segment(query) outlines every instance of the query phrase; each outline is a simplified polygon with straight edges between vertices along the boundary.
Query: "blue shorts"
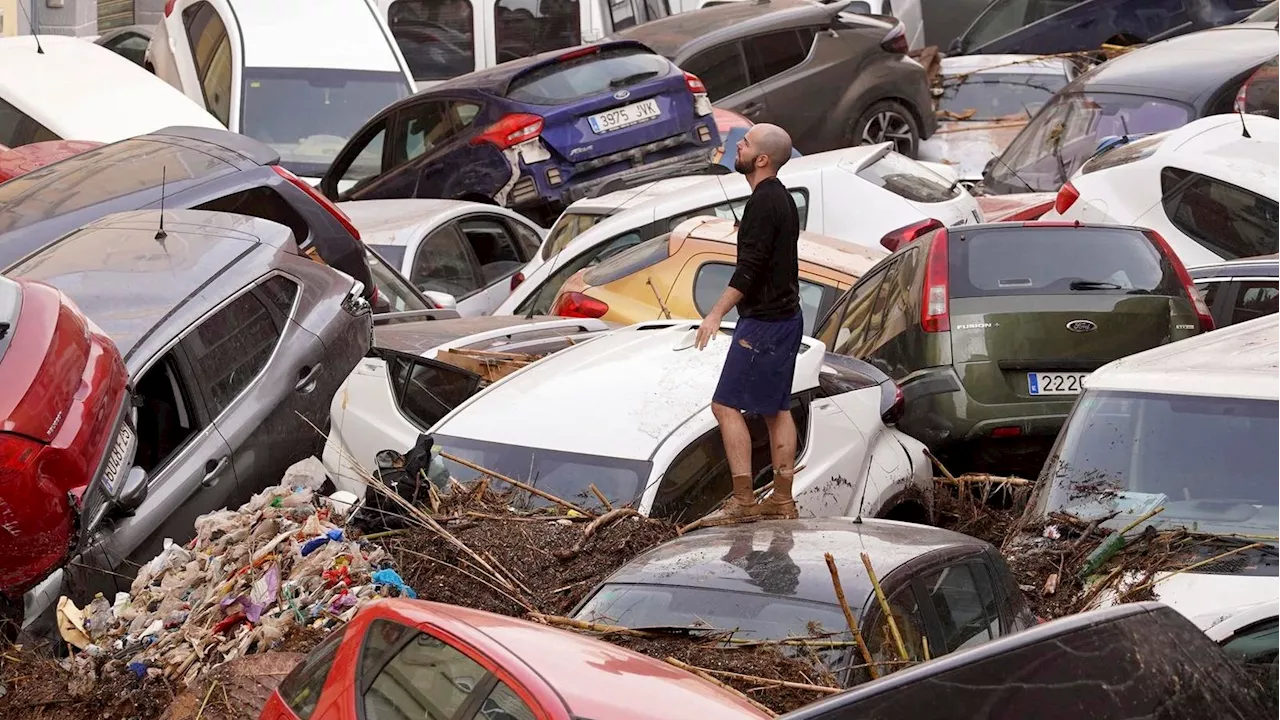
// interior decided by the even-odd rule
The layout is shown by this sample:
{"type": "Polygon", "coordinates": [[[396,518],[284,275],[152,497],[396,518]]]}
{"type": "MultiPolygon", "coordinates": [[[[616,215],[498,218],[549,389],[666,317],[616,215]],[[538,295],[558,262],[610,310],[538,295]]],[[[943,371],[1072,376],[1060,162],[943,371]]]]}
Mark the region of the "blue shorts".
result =
{"type": "Polygon", "coordinates": [[[789,409],[796,360],[803,334],[803,314],[797,313],[793,318],[777,321],[766,321],[748,318],[738,320],[718,385],[713,396],[713,402],[745,412],[772,415],[789,409]]]}

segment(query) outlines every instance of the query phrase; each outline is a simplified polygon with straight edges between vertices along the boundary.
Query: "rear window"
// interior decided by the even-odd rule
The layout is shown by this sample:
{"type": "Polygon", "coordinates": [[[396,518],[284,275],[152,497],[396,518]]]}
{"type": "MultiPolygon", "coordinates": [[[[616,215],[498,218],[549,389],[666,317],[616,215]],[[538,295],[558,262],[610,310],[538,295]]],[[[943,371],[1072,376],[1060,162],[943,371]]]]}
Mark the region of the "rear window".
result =
{"type": "Polygon", "coordinates": [[[945,182],[942,177],[916,162],[896,152],[891,151],[883,157],[857,173],[860,178],[910,201],[929,203],[943,202],[959,197],[961,191],[958,186],[945,182]]]}
{"type": "Polygon", "coordinates": [[[1158,151],[1167,137],[1167,133],[1159,133],[1130,142],[1099,154],[1086,162],[1081,169],[1081,174],[1088,174],[1098,171],[1126,165],[1146,158],[1158,151]]]}
{"type": "Polygon", "coordinates": [[[622,47],[598,52],[564,62],[557,62],[530,71],[513,80],[506,94],[510,100],[543,105],[557,105],[621,89],[666,73],[672,68],[670,62],[664,58],[636,47],[622,47]]]}
{"type": "Polygon", "coordinates": [[[1020,227],[951,233],[949,245],[951,298],[1015,295],[1050,295],[1079,293],[1185,296],[1173,266],[1141,232],[1111,228],[1020,227]]]}
{"type": "Polygon", "coordinates": [[[200,151],[156,141],[132,139],[88,151],[0,184],[0,234],[57,216],[65,215],[94,205],[145,191],[155,191],[135,203],[111,207],[112,212],[137,209],[158,199],[162,178],[166,186],[166,194],[171,195],[235,170],[233,166],[200,151]]]}
{"type": "Polygon", "coordinates": [[[15,331],[21,304],[21,288],[16,282],[0,276],[0,361],[2,361],[12,336],[15,331]]]}
{"type": "Polygon", "coordinates": [[[601,286],[643,270],[669,258],[669,233],[644,242],[603,261],[585,273],[583,279],[589,286],[601,286]]]}
{"type": "Polygon", "coordinates": [[[1029,118],[1049,101],[1054,94],[1068,83],[1065,72],[1050,74],[1044,73],[984,72],[979,74],[946,77],[942,83],[942,95],[938,101],[938,110],[947,117],[972,121],[983,121],[1012,118],[1029,118]]]}

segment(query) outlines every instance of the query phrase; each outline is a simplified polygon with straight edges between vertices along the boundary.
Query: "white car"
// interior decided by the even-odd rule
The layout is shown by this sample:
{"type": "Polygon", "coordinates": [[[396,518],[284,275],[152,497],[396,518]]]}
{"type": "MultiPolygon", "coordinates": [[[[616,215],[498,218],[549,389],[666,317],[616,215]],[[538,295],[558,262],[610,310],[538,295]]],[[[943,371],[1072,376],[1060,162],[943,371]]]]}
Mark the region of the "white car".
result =
{"type": "MultiPolygon", "coordinates": [[[[714,508],[730,491],[731,480],[718,427],[709,405],[731,339],[726,331],[717,335],[703,352],[692,347],[697,322],[661,321],[614,330],[570,347],[514,372],[474,395],[432,426],[419,425],[443,451],[576,503],[599,505],[587,487],[593,483],[615,506],[630,503],[643,514],[691,521],[714,508]]],[[[804,338],[793,381],[793,408],[799,435],[794,491],[801,516],[871,516],[925,522],[931,517],[933,481],[923,445],[886,424],[902,409],[894,383],[867,364],[827,355],[821,342],[804,338]]],[[[769,481],[771,466],[768,433],[760,417],[748,418],[757,488],[769,481]]],[[[370,393],[349,393],[346,412],[375,404],[370,393]]],[[[450,474],[465,482],[476,477],[476,472],[449,461],[450,474]]],[[[333,428],[344,427],[342,417],[333,415],[333,428]]]]}
{"type": "Polygon", "coordinates": [[[200,106],[132,62],[106,48],[78,38],[56,35],[0,37],[0,106],[0,145],[11,147],[56,140],[75,140],[111,143],[174,125],[221,128],[222,124],[200,106]]]}
{"type": "Polygon", "coordinates": [[[1105,151],[1088,160],[1058,193],[1054,207],[1039,219],[1123,224],[1153,229],[1166,239],[1185,266],[1277,253],[1280,186],[1280,120],[1260,115],[1225,114],[1200,119],[1175,130],[1146,136],[1105,151]]]}
{"type": "Polygon", "coordinates": [[[371,0],[170,0],[148,47],[145,61],[155,74],[210,111],[229,129],[262,141],[280,153],[282,166],[313,183],[319,179],[354,131],[384,107],[414,92],[414,84],[401,54],[371,0]]]}
{"type": "Polygon", "coordinates": [[[1059,90],[1066,86],[1080,72],[1077,62],[1068,58],[1047,58],[1031,55],[980,54],[942,58],[941,63],[941,94],[936,101],[938,126],[933,136],[919,144],[918,155],[920,160],[940,163],[954,168],[961,180],[969,186],[981,181],[986,164],[1001,153],[1038,110],[1059,90]]]}
{"type": "Polygon", "coordinates": [[[374,456],[385,448],[407,453],[421,434],[480,389],[483,381],[475,372],[435,359],[444,350],[542,354],[557,351],[615,326],[599,320],[549,317],[517,318],[510,316],[445,319],[376,326],[373,346],[336,392],[331,404],[331,426],[322,459],[328,475],[339,489],[364,497],[364,473],[375,468],[374,456]]]}
{"type": "MultiPolygon", "coordinates": [[[[983,217],[976,200],[952,178],[944,178],[930,168],[892,150],[892,142],[793,157],[778,175],[790,190],[800,212],[801,229],[881,251],[880,239],[893,230],[934,217],[947,226],[982,222],[983,217]]],[[[550,300],[564,280],[581,269],[630,246],[668,232],[687,219],[704,214],[727,219],[739,219],[750,193],[750,186],[740,174],[674,177],[577,201],[567,208],[550,230],[538,254],[542,267],[525,268],[526,279],[494,313],[524,314],[533,309],[548,310],[550,300]]]]}
{"type": "Polygon", "coordinates": [[[475,202],[431,199],[391,199],[346,202],[337,204],[360,232],[363,242],[375,250],[439,307],[456,309],[463,317],[490,314],[524,279],[522,269],[535,259],[544,231],[522,215],[498,206],[475,202]]]}

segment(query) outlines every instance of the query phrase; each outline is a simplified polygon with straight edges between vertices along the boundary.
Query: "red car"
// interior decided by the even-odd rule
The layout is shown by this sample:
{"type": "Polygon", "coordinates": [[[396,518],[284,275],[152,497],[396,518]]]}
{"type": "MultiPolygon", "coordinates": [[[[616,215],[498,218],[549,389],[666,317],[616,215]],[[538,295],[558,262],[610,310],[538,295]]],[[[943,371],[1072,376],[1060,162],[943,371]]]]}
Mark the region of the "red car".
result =
{"type": "Polygon", "coordinates": [[[128,374],[116,346],[63,293],[48,285],[0,276],[0,413],[0,625],[5,620],[21,621],[23,594],[63,564],[74,545],[83,490],[100,477],[108,488],[128,471],[133,436],[126,424],[128,374]]]}
{"type": "Polygon", "coordinates": [[[264,707],[259,720],[575,720],[753,720],[769,717],[739,697],[668,664],[583,635],[481,611],[430,602],[396,599],[377,601],[364,608],[344,629],[336,630],[283,680],[264,707]]]}
{"type": "Polygon", "coordinates": [[[58,140],[30,144],[10,149],[0,144],[0,183],[28,173],[61,160],[103,145],[101,142],[89,141],[58,140]]]}

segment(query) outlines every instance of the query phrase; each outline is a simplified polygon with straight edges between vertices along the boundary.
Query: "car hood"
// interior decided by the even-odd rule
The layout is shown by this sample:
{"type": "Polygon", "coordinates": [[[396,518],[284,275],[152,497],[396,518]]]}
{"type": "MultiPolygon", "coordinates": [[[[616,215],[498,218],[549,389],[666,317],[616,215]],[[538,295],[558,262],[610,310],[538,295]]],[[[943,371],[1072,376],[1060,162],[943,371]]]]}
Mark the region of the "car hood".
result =
{"type": "Polygon", "coordinates": [[[1164,573],[1157,576],[1155,590],[1158,600],[1170,606],[1188,618],[1204,631],[1238,613],[1268,600],[1275,601],[1279,593],[1276,576],[1247,576],[1185,572],[1174,575],[1164,573]]]}

